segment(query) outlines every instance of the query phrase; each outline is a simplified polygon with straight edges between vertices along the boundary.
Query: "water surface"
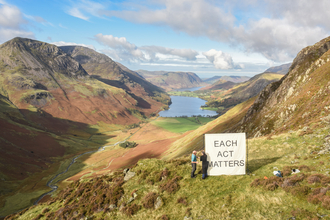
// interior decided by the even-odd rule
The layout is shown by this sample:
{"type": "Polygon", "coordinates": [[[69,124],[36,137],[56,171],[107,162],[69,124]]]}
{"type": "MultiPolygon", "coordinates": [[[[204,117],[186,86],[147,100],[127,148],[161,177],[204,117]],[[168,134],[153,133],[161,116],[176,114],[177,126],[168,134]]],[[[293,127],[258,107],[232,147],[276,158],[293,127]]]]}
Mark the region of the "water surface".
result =
{"type": "Polygon", "coordinates": [[[205,117],[214,116],[218,114],[214,111],[201,109],[202,104],[204,106],[206,101],[202,99],[194,97],[174,96],[170,96],[172,101],[172,104],[168,107],[171,109],[162,111],[158,114],[162,117],[178,117],[185,116],[189,117],[196,116],[200,116],[198,115],[205,117]]]}

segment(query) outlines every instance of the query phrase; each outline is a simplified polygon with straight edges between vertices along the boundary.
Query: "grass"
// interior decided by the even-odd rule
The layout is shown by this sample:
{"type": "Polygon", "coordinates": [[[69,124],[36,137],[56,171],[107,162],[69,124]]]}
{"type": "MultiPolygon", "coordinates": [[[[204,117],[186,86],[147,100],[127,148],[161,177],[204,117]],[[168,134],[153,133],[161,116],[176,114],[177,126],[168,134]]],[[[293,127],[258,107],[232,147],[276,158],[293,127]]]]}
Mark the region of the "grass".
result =
{"type": "Polygon", "coordinates": [[[187,131],[194,130],[196,129],[202,125],[207,123],[213,120],[212,118],[208,118],[198,117],[197,121],[195,117],[184,117],[180,118],[162,118],[152,122],[152,124],[153,124],[174,133],[183,133],[187,131]]]}
{"type": "MultiPolygon", "coordinates": [[[[323,144],[323,139],[327,134],[328,128],[315,130],[313,134],[299,136],[300,131],[280,135],[269,138],[248,139],[248,166],[250,173],[246,175],[234,176],[211,176],[204,180],[200,177],[201,163],[197,167],[197,178],[191,180],[190,175],[191,168],[189,155],[176,159],[169,160],[147,159],[140,160],[131,170],[137,173],[132,179],[123,184],[124,194],[120,202],[127,202],[134,192],[138,195],[132,203],[126,206],[126,210],[135,207],[140,207],[132,213],[131,219],[159,219],[165,215],[170,219],[182,219],[186,216],[195,219],[287,219],[295,215],[302,219],[319,215],[330,215],[330,211],[321,205],[316,205],[307,201],[306,197],[293,194],[298,192],[289,193],[280,187],[272,191],[267,190],[261,187],[250,187],[251,183],[257,178],[264,179],[264,175],[272,178],[274,169],[285,170],[287,166],[299,166],[303,165],[312,167],[311,171],[302,171],[309,175],[319,173],[327,176],[326,170],[330,170],[329,154],[319,155],[309,153],[314,150],[319,150],[323,144]],[[151,208],[153,205],[145,205],[146,199],[157,194],[162,199],[163,205],[158,209],[151,208]],[[162,186],[169,183],[178,176],[182,178],[176,180],[178,187],[177,191],[162,190],[162,186]],[[164,178],[159,178],[160,173],[164,173],[164,178]]],[[[128,218],[124,211],[116,210],[109,212],[102,211],[93,215],[98,219],[123,219],[128,218]]],[[[41,204],[38,211],[47,207],[54,211],[56,207],[61,207],[64,201],[58,200],[52,205],[41,204]]],[[[37,216],[38,212],[32,209],[18,219],[26,219],[37,216]]],[[[98,181],[95,178],[88,181],[98,181]]],[[[317,184],[311,187],[318,187],[317,184]]]]}

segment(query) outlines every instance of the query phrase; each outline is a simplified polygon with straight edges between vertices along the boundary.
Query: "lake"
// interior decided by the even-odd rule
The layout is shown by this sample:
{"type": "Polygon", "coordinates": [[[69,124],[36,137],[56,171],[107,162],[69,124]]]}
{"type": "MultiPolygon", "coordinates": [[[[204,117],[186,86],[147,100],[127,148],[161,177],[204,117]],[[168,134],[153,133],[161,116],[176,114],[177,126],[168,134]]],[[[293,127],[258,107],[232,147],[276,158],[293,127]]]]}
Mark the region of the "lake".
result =
{"type": "Polygon", "coordinates": [[[172,104],[168,107],[171,109],[162,111],[159,113],[160,117],[178,117],[185,116],[189,117],[193,116],[200,115],[204,117],[213,116],[217,115],[218,114],[214,111],[201,109],[201,106],[206,104],[205,103],[206,101],[202,99],[193,97],[175,96],[170,96],[172,101],[172,104]]]}

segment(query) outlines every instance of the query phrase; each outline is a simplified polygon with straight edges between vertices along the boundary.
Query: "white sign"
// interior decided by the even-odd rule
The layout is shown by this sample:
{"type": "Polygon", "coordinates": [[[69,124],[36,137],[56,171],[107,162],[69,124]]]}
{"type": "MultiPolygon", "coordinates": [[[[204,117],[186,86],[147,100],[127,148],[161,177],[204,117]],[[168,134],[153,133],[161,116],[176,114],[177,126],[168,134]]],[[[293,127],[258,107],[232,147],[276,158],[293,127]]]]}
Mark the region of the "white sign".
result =
{"type": "Polygon", "coordinates": [[[205,152],[207,156],[208,164],[208,175],[212,176],[225,175],[244,175],[246,172],[246,137],[245,133],[226,133],[222,134],[205,134],[205,152]]]}

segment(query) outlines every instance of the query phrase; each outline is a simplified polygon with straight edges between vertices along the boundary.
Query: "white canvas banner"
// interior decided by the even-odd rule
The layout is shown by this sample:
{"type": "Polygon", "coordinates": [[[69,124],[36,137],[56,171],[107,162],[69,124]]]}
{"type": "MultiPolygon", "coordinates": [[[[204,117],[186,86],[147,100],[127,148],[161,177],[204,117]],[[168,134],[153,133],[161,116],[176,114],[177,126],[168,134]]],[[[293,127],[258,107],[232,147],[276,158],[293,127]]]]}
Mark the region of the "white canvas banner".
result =
{"type": "Polygon", "coordinates": [[[246,172],[246,137],[245,133],[225,133],[221,134],[205,134],[205,152],[207,156],[208,160],[208,175],[212,176],[225,175],[244,175],[246,172]]]}

